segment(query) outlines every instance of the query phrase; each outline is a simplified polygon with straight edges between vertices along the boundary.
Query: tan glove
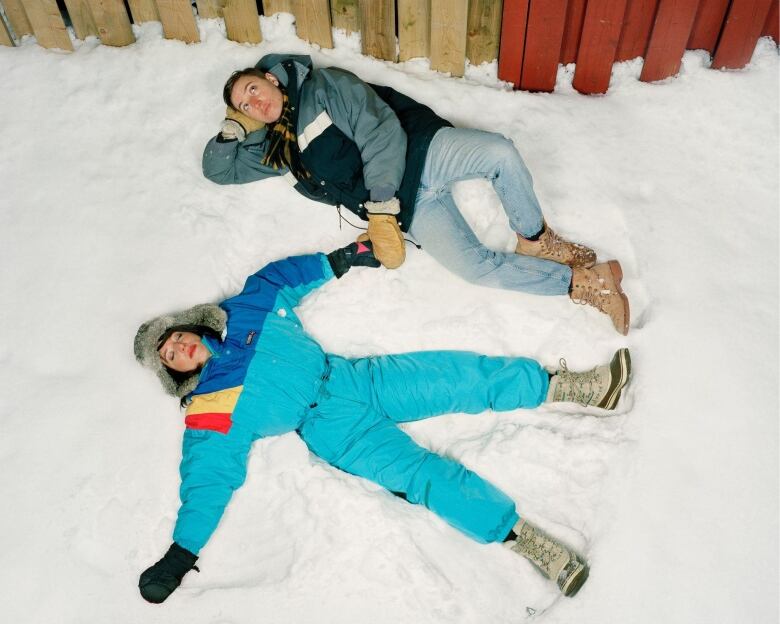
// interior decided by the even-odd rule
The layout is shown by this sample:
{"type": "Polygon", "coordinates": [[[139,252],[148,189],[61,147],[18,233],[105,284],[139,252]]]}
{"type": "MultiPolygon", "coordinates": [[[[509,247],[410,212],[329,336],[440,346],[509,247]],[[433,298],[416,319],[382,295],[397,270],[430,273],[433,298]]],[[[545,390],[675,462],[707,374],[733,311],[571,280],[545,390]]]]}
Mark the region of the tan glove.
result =
{"type": "Polygon", "coordinates": [[[374,256],[388,269],[395,269],[402,265],[405,260],[405,244],[403,236],[394,214],[378,213],[372,214],[372,210],[384,204],[394,203],[397,208],[399,200],[395,199],[388,202],[367,202],[366,206],[369,211],[368,218],[369,223],[367,233],[373,245],[374,256]]]}
{"type": "Polygon", "coordinates": [[[227,139],[237,138],[240,142],[244,140],[248,134],[264,127],[264,123],[250,118],[241,112],[230,107],[226,107],[226,117],[221,130],[223,137],[227,139]],[[239,124],[240,128],[236,128],[235,123],[239,124]]]}

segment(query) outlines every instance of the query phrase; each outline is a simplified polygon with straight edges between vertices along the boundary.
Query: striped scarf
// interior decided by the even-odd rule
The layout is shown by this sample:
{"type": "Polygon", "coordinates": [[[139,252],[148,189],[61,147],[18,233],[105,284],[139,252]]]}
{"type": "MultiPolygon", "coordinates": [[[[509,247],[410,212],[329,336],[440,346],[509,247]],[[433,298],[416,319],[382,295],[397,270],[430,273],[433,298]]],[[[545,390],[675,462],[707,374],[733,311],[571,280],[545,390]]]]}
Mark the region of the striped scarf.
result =
{"type": "Polygon", "coordinates": [[[282,89],[283,103],[280,118],[272,124],[268,124],[267,137],[268,147],[262,162],[264,166],[269,166],[276,170],[287,167],[292,171],[296,178],[303,177],[309,178],[309,174],[301,164],[297,146],[297,138],[289,99],[286,91],[282,89]]]}

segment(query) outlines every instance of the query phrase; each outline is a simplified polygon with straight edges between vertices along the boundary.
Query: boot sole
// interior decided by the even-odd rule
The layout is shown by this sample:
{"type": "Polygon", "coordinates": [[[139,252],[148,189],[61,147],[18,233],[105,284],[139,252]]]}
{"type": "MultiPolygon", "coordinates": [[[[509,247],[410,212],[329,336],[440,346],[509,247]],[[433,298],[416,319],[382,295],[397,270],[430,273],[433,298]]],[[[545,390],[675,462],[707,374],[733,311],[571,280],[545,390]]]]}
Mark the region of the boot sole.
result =
{"type": "Polygon", "coordinates": [[[610,363],[610,371],[612,384],[603,400],[596,406],[609,410],[614,410],[622,394],[622,390],[627,384],[631,374],[631,362],[630,353],[627,348],[622,348],[615,353],[610,363]]]}
{"type": "Polygon", "coordinates": [[[621,287],[621,283],[623,278],[623,273],[622,268],[619,262],[615,260],[612,260],[607,263],[614,281],[616,290],[620,297],[623,304],[624,312],[623,322],[621,327],[616,326],[616,328],[623,336],[628,334],[630,323],[630,311],[628,299],[621,287]]]}
{"type": "Polygon", "coordinates": [[[589,577],[589,568],[586,564],[579,562],[577,569],[571,574],[564,585],[560,589],[564,596],[569,597],[573,597],[581,588],[589,577]]]}

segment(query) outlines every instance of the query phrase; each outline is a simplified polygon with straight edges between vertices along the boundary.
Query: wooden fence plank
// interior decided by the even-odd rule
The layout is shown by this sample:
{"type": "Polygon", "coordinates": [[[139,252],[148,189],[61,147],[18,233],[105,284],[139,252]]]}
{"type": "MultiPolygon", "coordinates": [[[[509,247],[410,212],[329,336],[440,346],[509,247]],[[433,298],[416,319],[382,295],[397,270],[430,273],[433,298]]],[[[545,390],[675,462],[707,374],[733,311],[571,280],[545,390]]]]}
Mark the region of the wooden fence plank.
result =
{"type": "Polygon", "coordinates": [[[62,17],[55,0],[22,0],[22,4],[35,36],[39,45],[46,48],[53,48],[72,51],[73,48],[62,17]]]}
{"type": "Polygon", "coordinates": [[[322,48],[333,48],[330,7],[328,0],[293,0],[292,7],[296,20],[296,30],[299,37],[322,48]]]}
{"type": "Polygon", "coordinates": [[[21,1],[22,0],[1,0],[10,25],[13,30],[16,37],[20,39],[24,36],[33,34],[33,30],[21,1]]]}
{"type": "MultiPolygon", "coordinates": [[[[224,10],[227,0],[196,0],[196,4],[198,17],[205,19],[224,18],[224,10]]],[[[255,4],[254,12],[257,14],[257,8],[255,4]]]]}
{"type": "Polygon", "coordinates": [[[529,11],[526,35],[526,42],[521,75],[520,88],[529,91],[543,91],[550,92],[554,89],[561,49],[567,9],[567,0],[546,0],[542,2],[531,2],[529,11]]]}
{"type": "Polygon", "coordinates": [[[200,42],[198,30],[189,0],[155,0],[159,16],[162,23],[164,36],[169,39],[177,39],[189,43],[200,42]]]}
{"type": "Polygon", "coordinates": [[[680,68],[683,54],[691,33],[698,6],[699,0],[660,0],[651,36],[645,56],[645,60],[640,77],[640,81],[651,82],[661,80],[677,74],[680,68]]]}
{"type": "Polygon", "coordinates": [[[772,0],[733,0],[731,4],[725,24],[716,49],[711,68],[718,69],[739,69],[745,66],[750,61],[757,42],[771,8],[772,0]]]}
{"type": "Polygon", "coordinates": [[[498,0],[470,0],[468,12],[466,56],[472,64],[476,65],[486,62],[491,62],[498,57],[502,11],[502,2],[498,0]]]}
{"type": "Polygon", "coordinates": [[[648,45],[658,5],[658,0],[628,0],[622,30],[615,57],[615,61],[625,61],[644,56],[648,45]]]}
{"type": "Polygon", "coordinates": [[[294,0],[264,0],[262,1],[264,15],[268,16],[278,12],[293,13],[293,9],[292,4],[294,0]]]}
{"type": "Polygon", "coordinates": [[[89,5],[87,0],[64,0],[76,37],[82,40],[89,36],[98,36],[98,31],[89,5]]]}
{"type": "Polygon", "coordinates": [[[560,60],[563,65],[576,62],[577,53],[579,45],[585,12],[586,0],[569,0],[562,42],[560,60]]]}
{"type": "Polygon", "coordinates": [[[525,42],[525,36],[529,5],[529,0],[504,0],[499,55],[498,79],[513,83],[515,88],[519,88],[525,42]]]}
{"type": "Polygon", "coordinates": [[[573,81],[574,88],[581,93],[590,94],[605,93],[609,85],[613,63],[620,37],[626,6],[626,0],[588,0],[573,81]]]}
{"type": "Polygon", "coordinates": [[[262,39],[259,23],[259,17],[255,0],[226,0],[226,4],[222,10],[228,39],[243,43],[260,43],[262,39]]]}
{"type": "Polygon", "coordinates": [[[712,53],[716,47],[717,41],[723,25],[730,0],[700,0],[692,31],[687,43],[687,49],[702,49],[712,53]]]}
{"type": "Polygon", "coordinates": [[[359,5],[359,0],[331,0],[331,14],[333,27],[345,30],[348,34],[354,32],[361,32],[361,23],[359,5]]]}
{"type": "Polygon", "coordinates": [[[430,54],[430,0],[398,0],[397,4],[398,16],[398,37],[400,62],[414,58],[421,57],[428,58],[430,54]]]}
{"type": "Polygon", "coordinates": [[[13,39],[7,26],[4,19],[0,15],[0,45],[3,45],[13,47],[15,46],[13,39]]]}
{"type": "Polygon", "coordinates": [[[363,54],[369,55],[378,58],[392,61],[396,61],[395,8],[395,2],[391,0],[360,0],[360,10],[362,22],[362,42],[363,54]]]}
{"type": "Polygon", "coordinates": [[[762,36],[769,36],[773,38],[776,44],[780,41],[780,0],[775,0],[772,4],[766,21],[762,30],[762,36]]]}
{"type": "Polygon", "coordinates": [[[121,46],[132,44],[135,40],[128,15],[122,0],[87,0],[101,41],[104,45],[121,46]]]}
{"type": "Polygon", "coordinates": [[[133,22],[137,24],[150,21],[160,21],[160,19],[156,5],[154,0],[127,0],[130,10],[133,22]]]}
{"type": "Polygon", "coordinates": [[[430,54],[431,68],[443,72],[448,72],[453,76],[463,76],[465,69],[465,61],[468,9],[468,0],[431,0],[431,49],[430,54]]]}

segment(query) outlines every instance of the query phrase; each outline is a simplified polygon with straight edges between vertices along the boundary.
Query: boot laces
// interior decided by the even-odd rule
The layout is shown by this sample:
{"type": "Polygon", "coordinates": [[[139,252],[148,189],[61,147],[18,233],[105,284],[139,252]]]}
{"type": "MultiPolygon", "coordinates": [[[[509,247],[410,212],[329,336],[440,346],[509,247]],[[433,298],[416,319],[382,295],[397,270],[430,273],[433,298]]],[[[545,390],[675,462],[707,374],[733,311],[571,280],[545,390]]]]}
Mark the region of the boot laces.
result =
{"type": "Polygon", "coordinates": [[[545,253],[558,258],[565,258],[569,255],[571,260],[584,262],[592,259],[592,250],[585,246],[577,243],[564,240],[554,231],[548,227],[540,238],[541,245],[545,253]]]}
{"type": "Polygon", "coordinates": [[[600,395],[601,385],[601,381],[596,368],[583,372],[575,372],[569,371],[565,358],[560,358],[559,363],[560,369],[555,373],[558,378],[558,387],[569,402],[577,403],[584,407],[586,407],[593,404],[594,399],[600,395]]]}

